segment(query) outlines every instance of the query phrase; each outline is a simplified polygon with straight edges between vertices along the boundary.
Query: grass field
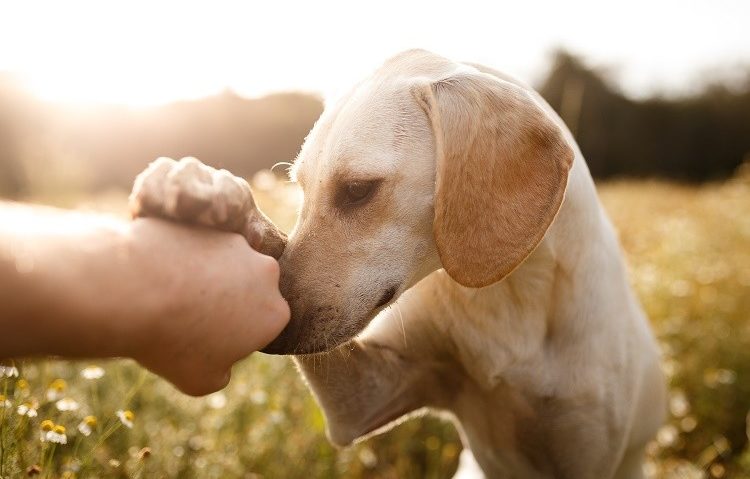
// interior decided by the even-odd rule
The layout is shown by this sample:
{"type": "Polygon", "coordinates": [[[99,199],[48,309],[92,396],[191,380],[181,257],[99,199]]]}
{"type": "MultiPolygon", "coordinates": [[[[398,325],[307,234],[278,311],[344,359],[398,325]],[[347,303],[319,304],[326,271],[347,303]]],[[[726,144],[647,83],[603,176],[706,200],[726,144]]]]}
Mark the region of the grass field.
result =
{"type": "MultiPolygon", "coordinates": [[[[453,474],[461,447],[452,425],[428,416],[406,422],[389,433],[338,452],[324,438],[324,420],[289,359],[257,354],[239,364],[228,389],[202,399],[183,396],[168,384],[129,361],[97,362],[105,376],[88,380],[80,374],[90,364],[55,361],[15,363],[20,377],[6,377],[16,371],[6,369],[0,388],[0,478],[25,476],[29,467],[38,466],[42,477],[327,478],[447,478],[453,474]],[[66,445],[39,441],[45,419],[65,428],[66,445]],[[97,417],[88,437],[77,428],[86,416],[97,417]],[[123,425],[116,412],[133,411],[132,429],[123,425]],[[29,403],[37,416],[20,415],[18,407],[29,403]],[[47,394],[76,401],[59,403],[47,394]]],[[[713,477],[750,478],[750,450],[748,446],[750,399],[750,173],[723,183],[694,187],[651,181],[624,181],[600,185],[601,198],[619,231],[633,283],[664,348],[664,368],[671,381],[670,419],[649,448],[649,476],[670,478],[713,477]]],[[[261,206],[284,228],[291,225],[297,195],[290,187],[261,178],[256,182],[261,206]]],[[[57,198],[54,203],[123,212],[124,196],[117,194],[84,201],[57,198]]]]}

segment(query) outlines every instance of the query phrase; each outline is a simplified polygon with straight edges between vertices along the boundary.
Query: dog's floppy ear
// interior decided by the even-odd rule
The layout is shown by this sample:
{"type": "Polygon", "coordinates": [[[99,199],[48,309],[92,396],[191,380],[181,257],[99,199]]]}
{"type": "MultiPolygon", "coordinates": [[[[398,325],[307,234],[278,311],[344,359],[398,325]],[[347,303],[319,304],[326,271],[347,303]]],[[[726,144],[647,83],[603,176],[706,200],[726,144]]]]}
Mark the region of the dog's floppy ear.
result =
{"type": "Polygon", "coordinates": [[[429,118],[434,132],[437,158],[434,233],[437,249],[444,268],[453,279],[464,286],[483,287],[503,279],[527,258],[540,242],[561,206],[574,153],[563,137],[562,131],[525,90],[511,83],[477,71],[464,71],[442,79],[415,86],[412,91],[429,118]]]}

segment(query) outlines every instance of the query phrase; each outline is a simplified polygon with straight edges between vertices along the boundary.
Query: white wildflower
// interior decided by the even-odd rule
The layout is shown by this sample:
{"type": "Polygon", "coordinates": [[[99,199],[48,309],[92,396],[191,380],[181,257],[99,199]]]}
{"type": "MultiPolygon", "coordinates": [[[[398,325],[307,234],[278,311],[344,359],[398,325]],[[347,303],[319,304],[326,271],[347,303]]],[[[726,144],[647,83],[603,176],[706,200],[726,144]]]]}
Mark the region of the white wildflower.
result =
{"type": "Polygon", "coordinates": [[[67,436],[65,427],[61,425],[56,425],[50,420],[44,420],[40,426],[41,431],[40,434],[40,440],[43,442],[50,442],[60,444],[67,444],[67,436]]]}
{"type": "Polygon", "coordinates": [[[26,402],[18,406],[17,411],[18,415],[25,416],[31,418],[37,417],[38,413],[37,408],[33,403],[26,402]]]}
{"type": "Polygon", "coordinates": [[[56,402],[56,407],[59,411],[63,412],[70,411],[74,411],[78,410],[80,406],[78,402],[71,398],[66,397],[66,398],[61,399],[56,402]]]}
{"type": "Polygon", "coordinates": [[[210,408],[215,409],[220,409],[226,406],[227,402],[227,399],[225,394],[221,392],[217,392],[208,396],[208,404],[210,408]]]}
{"type": "Polygon", "coordinates": [[[103,377],[105,373],[104,369],[98,366],[93,365],[85,368],[81,372],[81,376],[88,380],[94,380],[99,379],[103,377]]]}
{"type": "Polygon", "coordinates": [[[129,410],[120,410],[116,411],[116,417],[118,417],[122,424],[129,428],[133,428],[133,422],[135,417],[133,412],[129,410]]]}
{"type": "Polygon", "coordinates": [[[56,425],[52,430],[47,432],[45,437],[46,441],[59,444],[67,444],[67,438],[66,431],[65,427],[60,425],[56,425]]]}
{"type": "Polygon", "coordinates": [[[97,423],[97,419],[93,416],[86,416],[77,427],[78,431],[85,436],[89,436],[92,432],[97,423]]]}
{"type": "Polygon", "coordinates": [[[18,369],[14,366],[4,366],[0,365],[0,377],[18,377],[19,373],[18,369]]]}
{"type": "Polygon", "coordinates": [[[250,401],[255,404],[260,405],[264,405],[267,401],[267,395],[265,391],[261,390],[254,390],[250,395],[250,401]]]}
{"type": "Polygon", "coordinates": [[[63,393],[67,387],[67,383],[61,379],[55,379],[49,386],[46,392],[46,397],[48,401],[55,401],[61,398],[63,393]]]}

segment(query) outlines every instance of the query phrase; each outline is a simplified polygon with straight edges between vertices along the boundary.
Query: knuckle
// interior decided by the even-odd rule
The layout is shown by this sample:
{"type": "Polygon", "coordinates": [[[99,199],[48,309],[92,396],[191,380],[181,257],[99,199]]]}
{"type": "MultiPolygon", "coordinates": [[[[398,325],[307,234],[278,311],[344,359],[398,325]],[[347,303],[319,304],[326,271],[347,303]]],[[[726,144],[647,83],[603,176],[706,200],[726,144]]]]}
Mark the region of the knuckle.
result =
{"type": "Polygon", "coordinates": [[[265,275],[270,279],[277,283],[280,276],[280,268],[278,262],[274,258],[265,255],[261,255],[262,266],[262,270],[265,275]]]}
{"type": "Polygon", "coordinates": [[[170,167],[175,166],[176,162],[174,159],[167,157],[162,157],[164,156],[156,158],[153,162],[149,165],[157,168],[166,167],[170,167]]]}
{"type": "Polygon", "coordinates": [[[279,294],[277,299],[274,302],[275,309],[275,313],[278,319],[284,322],[288,322],[290,318],[291,314],[290,306],[284,298],[279,294]]]}
{"type": "Polygon", "coordinates": [[[194,219],[210,205],[210,201],[195,194],[188,188],[176,190],[176,197],[174,207],[174,215],[180,219],[194,219]]]}
{"type": "Polygon", "coordinates": [[[154,161],[143,171],[136,177],[129,200],[131,213],[132,217],[147,216],[162,216],[165,202],[164,188],[166,183],[169,172],[175,163],[171,158],[160,157],[154,161]]]}

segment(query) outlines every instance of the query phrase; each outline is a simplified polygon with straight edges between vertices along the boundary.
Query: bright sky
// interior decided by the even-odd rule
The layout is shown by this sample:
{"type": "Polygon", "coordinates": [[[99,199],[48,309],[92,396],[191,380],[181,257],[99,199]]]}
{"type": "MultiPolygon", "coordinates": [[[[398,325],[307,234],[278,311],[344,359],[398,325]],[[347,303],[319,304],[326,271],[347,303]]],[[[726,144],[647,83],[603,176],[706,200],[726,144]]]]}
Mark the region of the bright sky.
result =
{"type": "Polygon", "coordinates": [[[0,69],[17,73],[42,97],[58,101],[119,103],[137,106],[203,96],[231,88],[244,95],[254,96],[278,90],[303,90],[329,95],[349,86],[389,56],[406,48],[423,47],[456,59],[484,62],[533,83],[544,75],[549,51],[561,45],[585,56],[592,64],[614,66],[625,89],[636,96],[656,91],[687,91],[718,67],[731,74],[740,65],[750,65],[750,0],[631,0],[614,3],[606,0],[496,1],[454,0],[450,2],[397,0],[349,1],[205,1],[201,3],[145,1],[67,1],[0,0],[0,69]]]}

